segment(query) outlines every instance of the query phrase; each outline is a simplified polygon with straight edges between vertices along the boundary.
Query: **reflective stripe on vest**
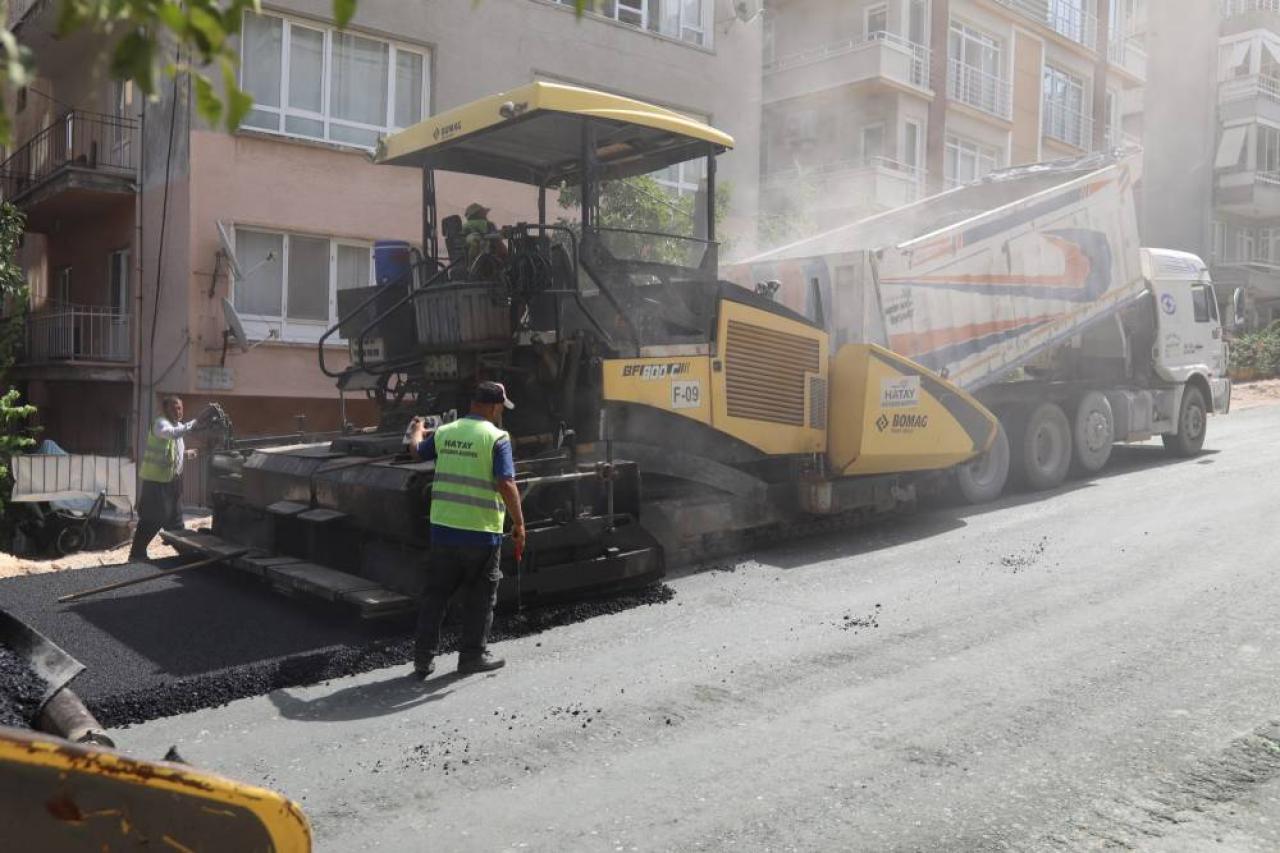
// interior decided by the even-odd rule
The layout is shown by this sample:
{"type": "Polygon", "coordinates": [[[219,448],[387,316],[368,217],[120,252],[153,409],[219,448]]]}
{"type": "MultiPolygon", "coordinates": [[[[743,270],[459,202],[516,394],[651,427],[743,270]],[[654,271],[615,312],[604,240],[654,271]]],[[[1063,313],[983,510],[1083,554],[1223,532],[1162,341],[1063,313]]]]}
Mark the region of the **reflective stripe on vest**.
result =
{"type": "Polygon", "coordinates": [[[505,520],[505,506],[498,492],[493,476],[493,450],[498,442],[509,437],[507,433],[485,419],[464,418],[437,428],[433,439],[437,457],[433,483],[430,523],[457,529],[500,534],[505,520]]]}
{"type": "Polygon", "coordinates": [[[177,463],[176,440],[157,437],[153,431],[148,434],[143,457],[140,475],[142,480],[164,483],[172,482],[177,476],[177,463]]]}

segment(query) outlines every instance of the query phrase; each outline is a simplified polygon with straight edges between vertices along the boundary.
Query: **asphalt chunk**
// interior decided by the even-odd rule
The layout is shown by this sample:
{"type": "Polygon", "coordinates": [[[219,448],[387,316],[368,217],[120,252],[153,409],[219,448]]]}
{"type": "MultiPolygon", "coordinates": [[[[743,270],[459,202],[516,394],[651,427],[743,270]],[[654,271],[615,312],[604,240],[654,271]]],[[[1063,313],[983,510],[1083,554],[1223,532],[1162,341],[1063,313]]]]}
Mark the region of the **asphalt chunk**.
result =
{"type": "MultiPolygon", "coordinates": [[[[363,622],[348,608],[310,598],[287,598],[274,593],[259,580],[220,566],[179,574],[69,604],[56,603],[63,594],[134,577],[179,563],[176,559],[157,566],[122,565],[0,580],[0,605],[50,638],[87,667],[76,681],[76,692],[104,726],[116,727],[225,704],[234,700],[411,662],[413,617],[383,622],[363,622]]],[[[631,593],[562,605],[538,607],[496,615],[490,639],[497,641],[541,632],[559,626],[644,605],[665,603],[675,595],[669,587],[657,585],[631,593]]],[[[456,628],[446,627],[445,652],[455,648],[456,628]]]]}
{"type": "Polygon", "coordinates": [[[47,683],[32,671],[23,658],[6,646],[0,645],[0,726],[19,728],[31,728],[39,708],[47,683]]]}

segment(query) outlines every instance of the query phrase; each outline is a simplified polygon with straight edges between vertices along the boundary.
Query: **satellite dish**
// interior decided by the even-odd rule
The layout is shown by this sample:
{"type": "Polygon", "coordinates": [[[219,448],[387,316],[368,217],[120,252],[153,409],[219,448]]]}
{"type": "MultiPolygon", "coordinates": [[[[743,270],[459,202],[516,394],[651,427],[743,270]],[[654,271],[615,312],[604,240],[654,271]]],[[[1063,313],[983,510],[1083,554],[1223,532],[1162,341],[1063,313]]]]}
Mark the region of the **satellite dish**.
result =
{"type": "Polygon", "coordinates": [[[219,221],[216,224],[221,245],[221,253],[228,263],[234,280],[242,280],[244,276],[234,251],[230,234],[223,222],[219,221]]]}
{"type": "Polygon", "coordinates": [[[241,318],[229,298],[223,297],[222,302],[224,316],[227,328],[223,332],[222,362],[224,366],[229,343],[233,338],[243,354],[251,349],[241,318]]]}

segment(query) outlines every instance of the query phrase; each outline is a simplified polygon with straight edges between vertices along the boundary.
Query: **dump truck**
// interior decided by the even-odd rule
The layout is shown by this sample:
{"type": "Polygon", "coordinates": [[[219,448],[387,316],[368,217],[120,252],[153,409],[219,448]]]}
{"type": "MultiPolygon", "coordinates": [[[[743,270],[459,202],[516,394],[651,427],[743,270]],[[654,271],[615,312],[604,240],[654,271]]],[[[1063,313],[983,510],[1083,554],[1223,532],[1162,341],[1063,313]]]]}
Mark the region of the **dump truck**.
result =
{"type": "MultiPolygon", "coordinates": [[[[1125,242],[1136,231],[1106,218],[1132,217],[1132,190],[1069,189],[1078,178],[1100,171],[1094,182],[1125,178],[1122,167],[1022,174],[982,196],[964,191],[915,210],[916,231],[880,220],[855,242],[833,233],[737,267],[747,286],[722,278],[716,236],[716,160],[734,141],[714,128],[658,106],[573,86],[537,82],[436,115],[381,142],[377,162],[421,170],[424,230],[418,255],[376,286],[339,293],[339,321],[319,341],[319,367],[345,393],[368,393],[382,411],[378,427],[321,441],[270,447],[231,446],[217,457],[212,531],[164,533],[178,550],[226,561],[280,588],[353,604],[366,617],[411,609],[430,549],[428,514],[434,463],[410,459],[403,444],[406,423],[417,415],[439,424],[462,412],[477,381],[502,381],[517,404],[503,423],[512,438],[529,539],[523,563],[505,553],[498,604],[507,607],[618,590],[656,581],[674,554],[695,555],[722,546],[725,537],[801,532],[913,503],[919,491],[951,475],[986,484],[1016,426],[1005,410],[1027,401],[981,403],[991,383],[974,382],[969,362],[941,359],[928,346],[904,347],[903,328],[928,340],[928,318],[953,309],[910,281],[890,281],[898,259],[908,276],[927,255],[938,265],[983,235],[1005,245],[1003,278],[988,283],[1015,291],[1029,254],[1012,235],[1025,225],[1032,244],[1044,205],[1079,196],[1084,216],[1121,239],[1103,270],[1098,255],[1070,256],[1068,271],[1045,285],[1067,295],[1081,273],[1088,314],[1035,340],[1019,328],[1015,344],[1045,357],[1068,335],[1100,336],[1099,324],[1140,299],[1141,266],[1125,242]],[[437,170],[502,179],[534,190],[537,220],[514,223],[468,244],[457,216],[439,218],[435,192],[437,170]],[[617,183],[691,163],[704,175],[685,227],[672,234],[640,230],[613,215],[617,183]],[[550,218],[547,196],[567,189],[579,201],[576,220],[550,218]],[[766,266],[779,268],[777,286],[756,286],[753,273],[766,266]],[[807,271],[823,263],[838,275],[825,286],[807,271]],[[349,361],[332,365],[336,344],[345,345],[349,361]]],[[[1106,384],[1127,420],[1117,436],[1180,429],[1156,418],[1192,395],[1106,384]],[[1152,400],[1147,422],[1138,420],[1144,392],[1152,400]]],[[[1052,360],[1037,366],[1009,351],[1004,370],[1036,370],[1037,387],[1059,389],[1052,360]]],[[[971,304],[953,317],[971,326],[979,321],[971,304]]]]}
{"type": "MultiPolygon", "coordinates": [[[[1189,253],[1140,247],[1133,197],[1141,162],[1134,150],[996,172],[984,180],[751,257],[730,275],[758,284],[783,302],[823,321],[837,348],[845,341],[868,341],[887,347],[969,392],[1000,419],[1001,431],[989,452],[954,471],[962,495],[973,503],[993,500],[1012,479],[1035,489],[1054,488],[1072,472],[1093,473],[1105,467],[1115,443],[1144,441],[1159,435],[1168,451],[1185,457],[1199,452],[1205,439],[1207,414],[1229,410],[1231,388],[1217,298],[1204,261],[1189,253]]],[[[911,382],[882,387],[883,430],[909,424],[915,385],[911,382]]],[[[891,458],[876,470],[903,466],[891,458]]]]}

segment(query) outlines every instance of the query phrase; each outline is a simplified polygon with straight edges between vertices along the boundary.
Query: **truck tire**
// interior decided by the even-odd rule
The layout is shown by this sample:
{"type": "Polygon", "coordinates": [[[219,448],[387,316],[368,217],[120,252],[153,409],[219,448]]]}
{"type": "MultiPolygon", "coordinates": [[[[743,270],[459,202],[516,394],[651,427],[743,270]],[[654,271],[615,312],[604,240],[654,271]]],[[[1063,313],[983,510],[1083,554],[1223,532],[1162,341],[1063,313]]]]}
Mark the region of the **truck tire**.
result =
{"type": "Polygon", "coordinates": [[[1031,490],[1043,490],[1056,487],[1064,481],[1069,471],[1072,460],[1071,424],[1060,406],[1050,401],[1033,407],[1026,416],[1027,409],[1021,409],[1012,413],[1007,423],[1010,430],[1011,457],[1018,466],[1023,481],[1031,490]]]}
{"type": "Polygon", "coordinates": [[[988,451],[970,462],[956,468],[956,481],[960,492],[965,501],[972,505],[984,504],[997,499],[1003,491],[1007,482],[1010,468],[1010,449],[1008,437],[1003,426],[998,423],[996,438],[988,451]]]}
{"type": "Polygon", "coordinates": [[[1115,427],[1113,410],[1106,396],[1098,391],[1090,391],[1083,395],[1076,406],[1073,429],[1073,468],[1080,473],[1096,473],[1105,466],[1112,452],[1115,438],[1115,427]]]}
{"type": "Polygon", "coordinates": [[[1178,417],[1178,433],[1161,435],[1166,452],[1177,457],[1190,457],[1198,454],[1203,447],[1207,429],[1207,412],[1203,392],[1196,385],[1187,385],[1183,394],[1178,417]]]}

